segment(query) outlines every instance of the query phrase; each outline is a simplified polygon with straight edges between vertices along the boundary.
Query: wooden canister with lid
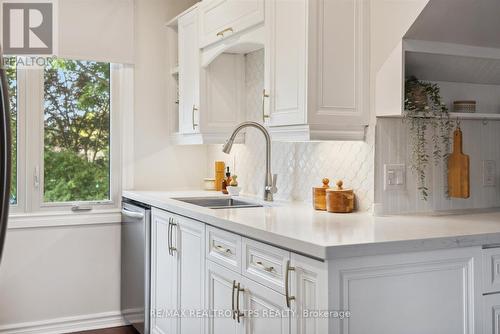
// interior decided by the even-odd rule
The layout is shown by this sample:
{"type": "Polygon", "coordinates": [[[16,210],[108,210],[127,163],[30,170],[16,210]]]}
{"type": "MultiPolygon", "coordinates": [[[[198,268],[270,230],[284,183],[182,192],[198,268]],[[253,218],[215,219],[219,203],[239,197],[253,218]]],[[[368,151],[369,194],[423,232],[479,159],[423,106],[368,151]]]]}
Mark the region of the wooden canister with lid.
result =
{"type": "Polygon", "coordinates": [[[312,190],[313,206],[315,210],[321,210],[326,211],[326,191],[329,187],[329,179],[325,177],[322,181],[323,185],[320,187],[313,187],[312,190]]]}
{"type": "Polygon", "coordinates": [[[335,190],[334,188],[326,189],[326,208],[328,212],[339,213],[349,213],[353,212],[354,208],[354,193],[352,189],[343,189],[343,182],[338,180],[337,184],[337,188],[335,190]]]}

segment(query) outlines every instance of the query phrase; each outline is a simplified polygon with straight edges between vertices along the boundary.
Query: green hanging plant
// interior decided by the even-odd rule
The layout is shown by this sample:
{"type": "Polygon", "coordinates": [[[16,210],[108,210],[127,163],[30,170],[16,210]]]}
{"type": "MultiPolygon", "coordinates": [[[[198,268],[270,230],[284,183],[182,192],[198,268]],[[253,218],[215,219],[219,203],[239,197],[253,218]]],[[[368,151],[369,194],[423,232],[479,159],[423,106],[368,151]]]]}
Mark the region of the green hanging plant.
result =
{"type": "Polygon", "coordinates": [[[449,114],[448,109],[441,99],[439,85],[421,81],[414,77],[408,77],[405,83],[405,109],[403,121],[408,127],[411,146],[412,150],[410,158],[410,167],[417,177],[418,189],[423,200],[427,200],[430,192],[426,184],[426,171],[431,158],[436,166],[441,162],[446,163],[449,152],[450,152],[452,123],[449,114]],[[429,154],[427,149],[428,143],[428,138],[430,138],[432,145],[432,155],[429,154]]]}

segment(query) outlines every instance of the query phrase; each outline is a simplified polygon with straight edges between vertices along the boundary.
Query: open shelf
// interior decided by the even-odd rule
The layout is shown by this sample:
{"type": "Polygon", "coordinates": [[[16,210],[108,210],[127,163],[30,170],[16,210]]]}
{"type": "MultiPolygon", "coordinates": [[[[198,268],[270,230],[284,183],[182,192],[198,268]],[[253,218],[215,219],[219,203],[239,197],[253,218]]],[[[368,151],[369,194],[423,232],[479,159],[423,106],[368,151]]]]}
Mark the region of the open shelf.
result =
{"type": "MultiPolygon", "coordinates": [[[[452,120],[456,119],[463,120],[500,120],[500,114],[486,113],[462,113],[450,112],[450,119],[452,120]]],[[[390,115],[386,116],[377,116],[380,118],[402,118],[405,116],[399,115],[390,115]]]]}

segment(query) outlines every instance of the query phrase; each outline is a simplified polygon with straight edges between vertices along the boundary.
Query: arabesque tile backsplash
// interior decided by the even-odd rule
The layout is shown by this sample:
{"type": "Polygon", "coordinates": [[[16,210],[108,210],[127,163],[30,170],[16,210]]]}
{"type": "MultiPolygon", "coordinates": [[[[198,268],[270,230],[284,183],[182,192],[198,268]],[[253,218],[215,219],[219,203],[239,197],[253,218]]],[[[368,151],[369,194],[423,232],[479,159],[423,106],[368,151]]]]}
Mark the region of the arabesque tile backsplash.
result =
{"type": "MultiPolygon", "coordinates": [[[[286,200],[311,201],[311,187],[321,185],[322,178],[327,177],[331,180],[330,185],[334,187],[336,180],[343,179],[345,187],[353,188],[356,194],[358,209],[363,211],[371,209],[374,196],[374,127],[369,127],[365,142],[344,141],[336,142],[316,142],[290,143],[272,142],[272,172],[278,174],[278,192],[275,196],[276,199],[286,200]]],[[[254,129],[248,129],[246,135],[246,144],[234,145],[231,155],[226,155],[221,152],[221,145],[209,145],[208,150],[208,160],[207,173],[210,177],[213,172],[213,161],[222,160],[231,167],[233,173],[238,175],[238,180],[243,192],[252,195],[259,195],[263,193],[265,173],[265,144],[263,136],[254,129]]],[[[264,52],[260,50],[246,55],[246,65],[247,111],[250,119],[260,120],[261,96],[264,85],[264,52]]]]}

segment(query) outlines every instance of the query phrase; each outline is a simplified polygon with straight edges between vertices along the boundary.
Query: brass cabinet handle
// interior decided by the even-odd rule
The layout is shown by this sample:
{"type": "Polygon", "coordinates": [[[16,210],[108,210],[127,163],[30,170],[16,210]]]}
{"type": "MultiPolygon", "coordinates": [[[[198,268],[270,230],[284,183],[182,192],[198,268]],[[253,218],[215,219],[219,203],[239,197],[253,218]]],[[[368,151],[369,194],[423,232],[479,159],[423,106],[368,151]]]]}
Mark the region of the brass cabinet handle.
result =
{"type": "Polygon", "coordinates": [[[256,264],[256,265],[261,268],[265,271],[268,272],[272,272],[274,271],[274,267],[270,266],[268,267],[264,265],[261,261],[258,261],[254,263],[256,264]]]}
{"type": "Polygon", "coordinates": [[[197,122],[196,124],[195,121],[195,111],[199,110],[197,109],[195,105],[193,105],[192,110],[192,129],[195,130],[196,126],[198,126],[197,122]]]}
{"type": "Polygon", "coordinates": [[[267,118],[270,118],[270,116],[265,114],[265,99],[269,97],[269,94],[267,94],[265,89],[263,90],[262,101],[262,113],[263,121],[264,123],[267,118]]]}
{"type": "Polygon", "coordinates": [[[224,34],[227,32],[231,32],[231,33],[233,32],[233,28],[231,27],[225,29],[221,31],[220,31],[215,35],[218,37],[224,37],[224,34]]]}
{"type": "Polygon", "coordinates": [[[232,303],[231,301],[232,309],[232,316],[233,320],[236,320],[236,314],[235,305],[234,294],[235,290],[237,287],[236,280],[233,280],[232,289],[232,303]]]}
{"type": "Polygon", "coordinates": [[[285,284],[285,291],[286,305],[289,309],[290,307],[290,302],[293,300],[295,300],[295,296],[290,296],[289,291],[289,272],[291,271],[295,271],[295,267],[291,267],[290,264],[290,260],[288,260],[286,265],[285,284]]]}
{"type": "Polygon", "coordinates": [[[232,254],[232,253],[231,249],[223,247],[224,246],[218,245],[214,245],[214,248],[218,251],[222,253],[232,254]]]}
{"type": "Polygon", "coordinates": [[[236,308],[237,322],[240,323],[240,318],[244,316],[244,313],[242,312],[240,312],[239,305],[239,300],[240,292],[243,292],[244,290],[244,289],[240,287],[240,283],[237,284],[236,293],[237,293],[236,298],[236,308]]]}

